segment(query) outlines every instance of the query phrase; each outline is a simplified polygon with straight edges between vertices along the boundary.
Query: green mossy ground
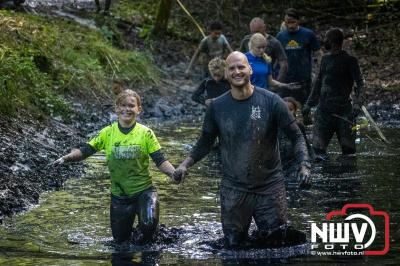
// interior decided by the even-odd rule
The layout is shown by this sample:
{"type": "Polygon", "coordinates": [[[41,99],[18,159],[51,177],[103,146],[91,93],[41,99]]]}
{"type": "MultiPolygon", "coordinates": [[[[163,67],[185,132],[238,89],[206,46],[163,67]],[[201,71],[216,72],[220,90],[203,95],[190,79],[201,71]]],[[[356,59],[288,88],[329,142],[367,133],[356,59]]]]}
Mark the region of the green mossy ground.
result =
{"type": "Polygon", "coordinates": [[[72,22],[58,18],[17,13],[6,11],[0,11],[0,115],[15,115],[22,110],[26,110],[35,115],[51,114],[67,117],[70,110],[70,105],[66,99],[68,95],[83,96],[95,98],[100,97],[111,97],[111,86],[114,80],[125,83],[157,83],[160,77],[160,71],[153,63],[151,58],[142,51],[131,51],[115,48],[112,39],[104,29],[93,30],[72,22]]]}

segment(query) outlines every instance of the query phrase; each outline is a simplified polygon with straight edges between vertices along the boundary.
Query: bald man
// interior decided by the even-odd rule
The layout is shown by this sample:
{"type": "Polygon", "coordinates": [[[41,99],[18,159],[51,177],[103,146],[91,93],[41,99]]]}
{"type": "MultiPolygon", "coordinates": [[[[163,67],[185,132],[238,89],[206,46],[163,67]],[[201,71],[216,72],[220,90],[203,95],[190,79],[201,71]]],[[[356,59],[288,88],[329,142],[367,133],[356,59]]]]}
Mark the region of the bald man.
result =
{"type": "Polygon", "coordinates": [[[191,153],[180,165],[174,175],[175,180],[183,179],[187,173],[187,169],[208,154],[213,146],[215,139],[219,137],[223,174],[220,187],[221,209],[221,219],[225,242],[227,248],[237,248],[248,236],[248,230],[253,217],[259,230],[263,236],[285,224],[287,220],[286,209],[286,196],[284,178],[282,174],[277,136],[278,129],[282,130],[292,142],[295,149],[295,153],[300,162],[299,169],[299,178],[300,184],[307,184],[309,180],[309,165],[307,152],[304,139],[293,117],[284,103],[279,96],[266,90],[253,86],[250,81],[252,70],[244,54],[236,51],[228,55],[225,74],[230,84],[231,90],[213,99],[207,109],[201,135],[191,153]]]}
{"type": "Polygon", "coordinates": [[[245,36],[241,42],[239,50],[244,53],[249,52],[249,41],[252,35],[256,33],[261,33],[266,37],[267,41],[267,45],[265,51],[266,54],[270,56],[272,60],[271,64],[273,69],[273,78],[281,82],[285,80],[288,68],[287,57],[284,49],[281,43],[274,37],[266,33],[266,25],[262,19],[258,17],[254,17],[250,22],[250,30],[251,34],[245,36]]]}

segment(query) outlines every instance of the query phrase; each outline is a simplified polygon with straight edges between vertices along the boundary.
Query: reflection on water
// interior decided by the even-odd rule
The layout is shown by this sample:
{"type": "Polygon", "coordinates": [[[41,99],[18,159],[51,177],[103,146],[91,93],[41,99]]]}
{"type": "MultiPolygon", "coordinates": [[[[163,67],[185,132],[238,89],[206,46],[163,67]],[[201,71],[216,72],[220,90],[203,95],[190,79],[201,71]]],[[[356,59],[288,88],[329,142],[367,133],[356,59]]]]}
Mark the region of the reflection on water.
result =
{"type": "MultiPolygon", "coordinates": [[[[39,205],[27,212],[8,219],[0,228],[0,265],[7,265],[138,265],[142,264],[155,265],[197,265],[201,264],[214,265],[283,263],[320,264],[337,261],[338,258],[310,256],[292,257],[301,254],[309,254],[309,245],[303,245],[295,248],[277,249],[255,249],[239,251],[230,251],[213,247],[210,243],[219,243],[222,233],[220,222],[218,185],[220,180],[220,167],[215,153],[192,168],[189,176],[182,185],[173,185],[152,166],[152,175],[159,193],[160,205],[160,234],[153,245],[120,247],[113,246],[109,224],[109,182],[103,155],[92,156],[87,162],[88,166],[85,176],[78,178],[72,178],[66,182],[64,190],[43,194],[39,205]]],[[[340,208],[346,203],[369,203],[379,209],[390,213],[392,231],[399,230],[400,202],[397,198],[400,193],[398,154],[396,148],[400,147],[399,133],[397,129],[386,129],[384,133],[393,142],[390,148],[383,148],[375,145],[365,137],[358,146],[359,152],[356,161],[340,157],[337,143],[332,143],[329,161],[315,164],[313,186],[310,190],[299,191],[293,186],[288,187],[289,218],[296,228],[304,230],[309,238],[311,221],[321,222],[329,211],[340,208]]],[[[180,125],[155,125],[151,126],[157,134],[167,156],[172,163],[178,164],[185,156],[197,137],[199,125],[189,123],[180,125]]],[[[393,251],[380,259],[380,263],[400,264],[400,258],[396,257],[393,251]]],[[[363,258],[353,259],[345,258],[340,261],[352,263],[356,262],[373,263],[375,258],[363,258]]],[[[391,250],[399,249],[398,239],[391,242],[391,250]]]]}

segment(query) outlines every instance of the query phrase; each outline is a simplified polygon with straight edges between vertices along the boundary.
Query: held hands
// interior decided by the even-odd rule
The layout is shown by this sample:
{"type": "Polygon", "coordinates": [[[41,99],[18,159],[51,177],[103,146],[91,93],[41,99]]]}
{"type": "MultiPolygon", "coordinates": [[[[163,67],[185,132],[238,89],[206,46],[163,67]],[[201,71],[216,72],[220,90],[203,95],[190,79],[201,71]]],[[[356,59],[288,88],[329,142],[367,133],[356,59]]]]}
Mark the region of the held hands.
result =
{"type": "Polygon", "coordinates": [[[187,168],[184,166],[180,165],[174,172],[173,175],[172,179],[173,179],[175,183],[179,184],[179,183],[183,182],[187,174],[187,168]]]}
{"type": "Polygon", "coordinates": [[[300,188],[308,188],[311,186],[310,179],[310,170],[308,166],[302,165],[298,173],[299,187],[300,188]]]}

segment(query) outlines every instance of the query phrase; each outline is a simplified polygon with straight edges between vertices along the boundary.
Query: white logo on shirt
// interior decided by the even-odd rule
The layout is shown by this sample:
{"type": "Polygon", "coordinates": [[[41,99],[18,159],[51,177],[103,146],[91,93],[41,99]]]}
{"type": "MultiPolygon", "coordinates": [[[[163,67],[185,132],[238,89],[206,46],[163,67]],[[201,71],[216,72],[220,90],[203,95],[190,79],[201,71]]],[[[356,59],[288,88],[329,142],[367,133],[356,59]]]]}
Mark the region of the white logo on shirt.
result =
{"type": "Polygon", "coordinates": [[[135,159],[140,158],[141,151],[141,147],[137,145],[133,145],[135,146],[113,146],[112,149],[112,154],[115,159],[135,159]]]}
{"type": "Polygon", "coordinates": [[[254,120],[261,119],[261,114],[260,107],[258,106],[256,107],[252,106],[252,107],[251,119],[254,120]]]}

